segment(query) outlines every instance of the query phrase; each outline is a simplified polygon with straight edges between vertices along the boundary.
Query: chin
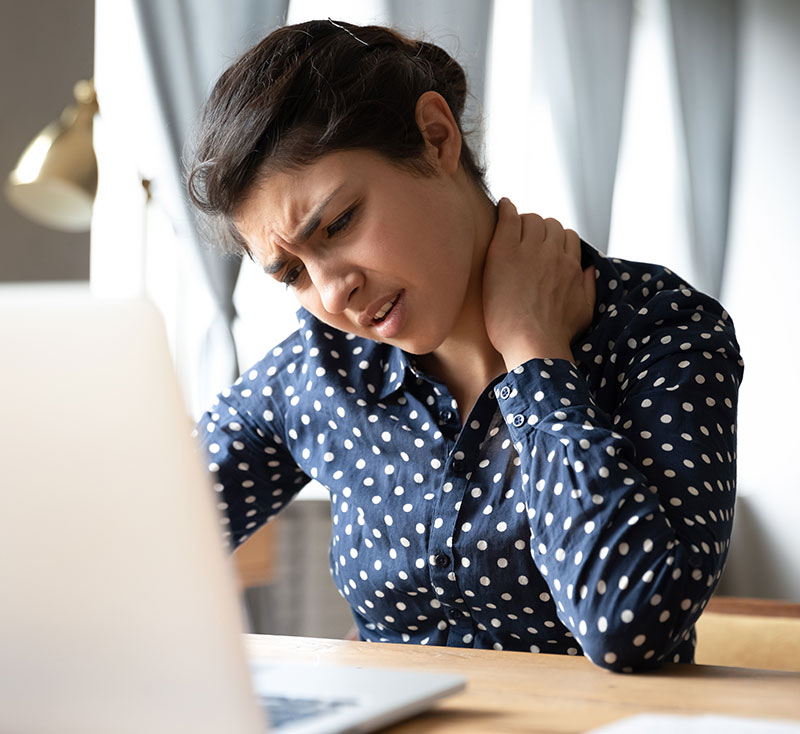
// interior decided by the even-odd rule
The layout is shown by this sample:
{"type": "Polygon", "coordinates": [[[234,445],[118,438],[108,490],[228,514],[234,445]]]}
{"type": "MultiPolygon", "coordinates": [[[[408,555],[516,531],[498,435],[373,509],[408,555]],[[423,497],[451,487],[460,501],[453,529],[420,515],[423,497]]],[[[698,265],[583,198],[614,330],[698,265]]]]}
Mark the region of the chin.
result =
{"type": "Polygon", "coordinates": [[[391,343],[406,352],[410,354],[418,356],[433,353],[443,342],[444,338],[429,337],[427,338],[422,338],[403,340],[392,341],[391,343]]]}

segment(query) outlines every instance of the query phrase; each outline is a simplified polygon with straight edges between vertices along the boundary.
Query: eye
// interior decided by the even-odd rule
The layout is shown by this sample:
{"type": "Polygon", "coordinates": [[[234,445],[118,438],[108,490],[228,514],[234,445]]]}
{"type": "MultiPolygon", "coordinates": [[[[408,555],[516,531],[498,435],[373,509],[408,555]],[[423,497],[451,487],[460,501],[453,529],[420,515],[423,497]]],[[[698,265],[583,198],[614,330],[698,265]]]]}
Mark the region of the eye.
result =
{"type": "Polygon", "coordinates": [[[288,288],[296,285],[304,270],[302,264],[298,264],[287,271],[284,275],[281,280],[288,288]]]}
{"type": "Polygon", "coordinates": [[[351,223],[357,209],[357,206],[353,206],[328,226],[326,230],[328,237],[333,237],[345,230],[351,223]]]}

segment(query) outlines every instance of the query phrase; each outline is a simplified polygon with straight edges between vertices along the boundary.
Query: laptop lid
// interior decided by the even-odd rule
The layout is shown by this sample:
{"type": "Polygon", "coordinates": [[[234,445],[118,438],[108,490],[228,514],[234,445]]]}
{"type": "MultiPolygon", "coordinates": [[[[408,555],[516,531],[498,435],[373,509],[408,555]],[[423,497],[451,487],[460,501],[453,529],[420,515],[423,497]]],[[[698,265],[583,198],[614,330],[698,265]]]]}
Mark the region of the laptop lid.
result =
{"type": "Polygon", "coordinates": [[[3,286],[0,290],[0,383],[4,411],[0,424],[0,683],[0,733],[194,732],[234,731],[243,734],[264,731],[264,706],[281,734],[328,734],[346,731],[370,731],[419,712],[465,685],[458,675],[403,670],[287,665],[258,659],[246,664],[233,571],[221,538],[213,491],[190,437],[191,423],[182,404],[159,312],[147,302],[97,301],[75,288],[3,286]]]}
{"type": "Polygon", "coordinates": [[[240,615],[226,551],[210,539],[220,537],[211,487],[192,445],[189,422],[174,375],[161,320],[155,308],[145,302],[96,302],[87,295],[8,286],[0,288],[0,589],[0,731],[13,733],[208,732],[234,731],[248,734],[263,731],[264,724],[251,692],[250,675],[242,650],[240,615]]]}

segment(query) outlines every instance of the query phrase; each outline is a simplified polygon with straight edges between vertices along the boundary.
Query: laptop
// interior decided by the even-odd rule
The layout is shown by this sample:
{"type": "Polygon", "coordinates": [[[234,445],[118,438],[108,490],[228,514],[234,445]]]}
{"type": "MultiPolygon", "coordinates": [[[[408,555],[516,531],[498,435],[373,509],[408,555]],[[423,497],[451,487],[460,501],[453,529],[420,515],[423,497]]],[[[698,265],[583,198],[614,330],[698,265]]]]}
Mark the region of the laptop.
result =
{"type": "Polygon", "coordinates": [[[190,436],[192,423],[184,409],[159,312],[145,301],[99,301],[71,288],[0,286],[0,723],[0,732],[64,734],[193,732],[255,734],[266,730],[264,704],[273,705],[271,730],[283,734],[369,731],[417,713],[465,685],[461,677],[413,671],[322,668],[247,660],[243,646],[241,610],[231,562],[222,539],[213,490],[190,436]]]}

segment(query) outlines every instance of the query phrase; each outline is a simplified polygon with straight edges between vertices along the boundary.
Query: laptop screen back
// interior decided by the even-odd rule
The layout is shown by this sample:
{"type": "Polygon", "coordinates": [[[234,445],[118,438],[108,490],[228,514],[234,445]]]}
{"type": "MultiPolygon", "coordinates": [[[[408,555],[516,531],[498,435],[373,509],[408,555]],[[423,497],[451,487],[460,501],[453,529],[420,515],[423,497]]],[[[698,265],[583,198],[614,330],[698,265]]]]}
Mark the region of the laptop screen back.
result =
{"type": "Polygon", "coordinates": [[[241,645],[241,627],[232,576],[222,544],[208,542],[220,536],[212,489],[192,445],[189,421],[181,400],[159,314],[145,302],[97,302],[82,294],[45,298],[20,287],[0,288],[0,478],[0,683],[0,732],[177,732],[263,731],[241,645]]]}

